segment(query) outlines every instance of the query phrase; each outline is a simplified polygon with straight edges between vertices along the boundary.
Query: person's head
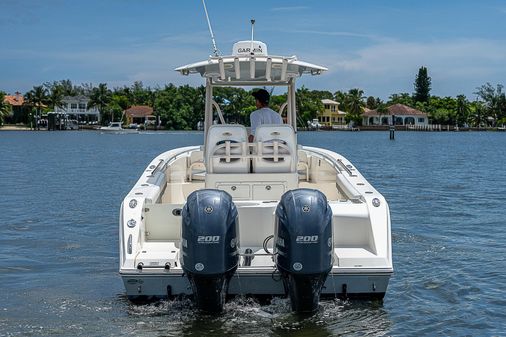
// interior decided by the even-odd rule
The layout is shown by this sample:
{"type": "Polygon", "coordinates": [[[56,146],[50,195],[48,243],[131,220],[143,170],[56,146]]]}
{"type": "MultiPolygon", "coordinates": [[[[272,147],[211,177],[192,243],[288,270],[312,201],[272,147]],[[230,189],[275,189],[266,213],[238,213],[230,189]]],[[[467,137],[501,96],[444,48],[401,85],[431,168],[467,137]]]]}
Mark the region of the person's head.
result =
{"type": "Polygon", "coordinates": [[[252,93],[252,96],[254,96],[256,100],[256,104],[258,108],[262,107],[266,107],[269,105],[270,95],[265,89],[258,89],[252,93]]]}

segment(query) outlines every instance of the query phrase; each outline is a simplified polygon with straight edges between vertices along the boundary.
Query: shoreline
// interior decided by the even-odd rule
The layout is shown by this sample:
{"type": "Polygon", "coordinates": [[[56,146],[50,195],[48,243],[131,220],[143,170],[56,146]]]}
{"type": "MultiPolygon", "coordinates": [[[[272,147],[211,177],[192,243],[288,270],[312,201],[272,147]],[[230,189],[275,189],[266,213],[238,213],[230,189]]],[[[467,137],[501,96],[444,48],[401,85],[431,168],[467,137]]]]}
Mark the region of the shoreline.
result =
{"type": "MultiPolygon", "coordinates": [[[[439,130],[435,130],[411,129],[404,126],[396,126],[395,131],[410,132],[408,131],[417,132],[501,132],[506,130],[499,127],[493,127],[479,128],[477,127],[456,129],[443,127],[439,130]]],[[[343,132],[374,131],[388,131],[390,127],[386,126],[375,127],[369,126],[363,126],[353,130],[349,129],[339,129],[321,128],[317,131],[326,132],[343,132]]],[[[36,132],[45,131],[49,131],[45,129],[36,130],[26,126],[16,125],[6,125],[1,127],[0,126],[0,131],[32,131],[36,132]]],[[[51,131],[98,131],[94,128],[84,127],[80,127],[79,130],[49,130],[51,131]]],[[[160,129],[156,131],[184,132],[193,131],[199,131],[197,130],[170,130],[160,129]]],[[[311,130],[306,130],[303,128],[299,128],[297,132],[313,131],[311,130]]],[[[147,131],[154,131],[149,129],[147,131]]]]}
{"type": "Polygon", "coordinates": [[[31,127],[13,125],[6,125],[0,127],[0,131],[35,131],[30,128],[31,127]]]}

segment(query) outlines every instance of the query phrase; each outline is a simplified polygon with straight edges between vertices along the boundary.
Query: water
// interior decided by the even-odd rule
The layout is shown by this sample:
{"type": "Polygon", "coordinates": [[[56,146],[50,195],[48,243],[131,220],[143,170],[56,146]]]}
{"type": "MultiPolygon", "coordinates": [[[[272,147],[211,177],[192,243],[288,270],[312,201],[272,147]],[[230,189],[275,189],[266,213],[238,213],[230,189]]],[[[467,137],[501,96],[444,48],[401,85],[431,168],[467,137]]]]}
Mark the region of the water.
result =
{"type": "Polygon", "coordinates": [[[327,148],[345,155],[388,200],[391,208],[395,272],[383,303],[364,301],[325,301],[315,317],[299,317],[291,313],[287,299],[277,299],[269,305],[261,305],[250,299],[240,298],[228,303],[223,316],[211,317],[197,314],[189,301],[166,301],[149,305],[133,305],[125,298],[123,286],[118,274],[118,213],[120,203],[146,166],[158,154],[171,148],[201,143],[202,133],[165,133],[112,135],[84,132],[0,132],[0,336],[202,336],[365,336],[420,336],[424,335],[479,336],[506,335],[506,302],[503,284],[506,276],[506,178],[505,133],[487,132],[435,133],[397,132],[395,141],[389,141],[387,132],[323,132],[299,134],[299,143],[327,148]]]}

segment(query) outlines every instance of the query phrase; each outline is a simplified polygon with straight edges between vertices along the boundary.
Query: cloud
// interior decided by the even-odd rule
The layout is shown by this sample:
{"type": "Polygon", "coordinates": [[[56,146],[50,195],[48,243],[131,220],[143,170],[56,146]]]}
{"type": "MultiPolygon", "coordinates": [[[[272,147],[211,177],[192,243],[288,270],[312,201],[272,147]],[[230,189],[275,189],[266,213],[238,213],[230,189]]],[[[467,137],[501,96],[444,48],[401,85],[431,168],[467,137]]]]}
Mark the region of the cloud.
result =
{"type": "Polygon", "coordinates": [[[182,46],[178,44],[162,43],[157,42],[146,44],[141,48],[133,48],[126,46],[122,48],[112,47],[93,48],[85,50],[61,50],[49,49],[45,50],[11,49],[0,54],[0,59],[3,65],[7,66],[11,60],[20,61],[29,63],[33,60],[37,60],[37,64],[29,73],[23,73],[16,71],[10,76],[11,80],[1,83],[7,90],[11,90],[13,79],[23,82],[31,84],[18,90],[27,90],[37,83],[69,78],[76,83],[99,83],[106,82],[112,87],[117,86],[130,85],[135,81],[141,81],[150,86],[162,85],[169,83],[199,85],[204,81],[199,77],[193,75],[191,79],[182,76],[173,70],[178,66],[207,58],[208,54],[202,52],[202,46],[182,46]]]}
{"type": "Polygon", "coordinates": [[[502,41],[479,39],[462,39],[450,41],[411,42],[399,41],[390,41],[376,44],[352,51],[322,58],[320,62],[329,67],[329,77],[338,78],[338,82],[344,87],[350,88],[354,86],[364,88],[372,95],[385,96],[397,92],[412,92],[414,79],[420,66],[427,66],[432,80],[434,95],[456,95],[463,92],[470,96],[476,87],[486,82],[500,81],[506,77],[506,44],[502,41]]]}
{"type": "MultiPolygon", "coordinates": [[[[312,44],[301,44],[296,51],[300,59],[328,67],[329,71],[322,76],[302,78],[298,83],[313,89],[346,90],[356,87],[364,89],[366,94],[386,99],[392,93],[413,92],[413,82],[420,66],[427,66],[432,80],[432,94],[440,96],[454,96],[463,93],[470,98],[478,86],[487,82],[505,84],[506,72],[506,44],[503,40],[473,39],[419,41],[406,41],[379,36],[341,31],[326,32],[307,30],[302,32],[321,35],[358,37],[362,42],[358,45],[346,44],[336,49],[336,42],[328,43],[323,39],[312,44]]],[[[204,83],[200,76],[183,76],[172,70],[178,66],[205,59],[211,52],[211,45],[204,30],[182,36],[168,35],[144,41],[134,40],[122,45],[96,47],[79,50],[50,48],[45,50],[31,49],[7,49],[0,53],[0,58],[4,71],[11,71],[2,84],[4,90],[23,90],[42,82],[69,78],[76,83],[90,82],[97,83],[106,82],[112,86],[130,85],[135,81],[141,81],[150,86],[163,85],[167,83],[199,85],[204,83]],[[24,70],[11,66],[20,61],[32,67],[24,70]],[[15,83],[29,83],[30,87],[17,88],[15,83]]]]}
{"type": "Polygon", "coordinates": [[[391,41],[392,39],[387,37],[376,35],[370,34],[358,33],[346,31],[339,31],[307,30],[298,30],[294,29],[290,30],[285,29],[280,32],[286,33],[299,34],[318,35],[322,36],[341,37],[349,37],[362,38],[371,40],[376,41],[391,41]]]}

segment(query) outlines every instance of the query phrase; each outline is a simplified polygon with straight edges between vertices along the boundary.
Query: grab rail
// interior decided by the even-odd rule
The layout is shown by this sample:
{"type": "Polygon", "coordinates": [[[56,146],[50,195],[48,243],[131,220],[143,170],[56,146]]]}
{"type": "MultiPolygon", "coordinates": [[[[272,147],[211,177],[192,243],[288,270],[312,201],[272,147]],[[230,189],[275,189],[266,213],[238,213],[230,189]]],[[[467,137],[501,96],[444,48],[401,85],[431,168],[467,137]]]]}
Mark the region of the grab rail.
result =
{"type": "Polygon", "coordinates": [[[214,107],[215,107],[218,114],[218,116],[220,120],[221,124],[226,124],[221,110],[219,106],[216,101],[212,100],[211,102],[214,107]]]}
{"type": "MultiPolygon", "coordinates": [[[[164,162],[164,160],[162,159],[160,159],[158,164],[154,168],[151,173],[151,174],[147,176],[149,177],[153,177],[154,175],[160,168],[164,162]]],[[[152,166],[151,164],[150,169],[152,166]]]]}
{"type": "Polygon", "coordinates": [[[364,201],[363,197],[354,186],[353,187],[347,179],[341,176],[343,175],[338,173],[336,178],[339,182],[341,188],[346,195],[347,195],[350,200],[357,200],[364,201]]]}
{"type": "MultiPolygon", "coordinates": [[[[187,154],[191,149],[190,148],[186,148],[186,149],[179,152],[170,157],[166,162],[162,159],[159,159],[159,163],[154,167],[152,172],[146,177],[153,177],[155,173],[163,167],[169,166],[176,160],[180,157],[187,154]]],[[[151,166],[148,168],[152,168],[152,164],[151,166]]]]}
{"type": "Polygon", "coordinates": [[[323,159],[327,162],[335,169],[340,172],[344,170],[345,171],[352,177],[356,177],[357,175],[352,172],[342,161],[341,159],[335,159],[331,157],[324,153],[312,150],[310,151],[323,159]],[[334,163],[338,162],[339,166],[338,166],[334,163]]]}
{"type": "Polygon", "coordinates": [[[354,174],[348,166],[343,163],[341,159],[337,159],[336,161],[340,164],[343,169],[351,176],[353,177],[357,175],[355,174],[354,174]]]}

